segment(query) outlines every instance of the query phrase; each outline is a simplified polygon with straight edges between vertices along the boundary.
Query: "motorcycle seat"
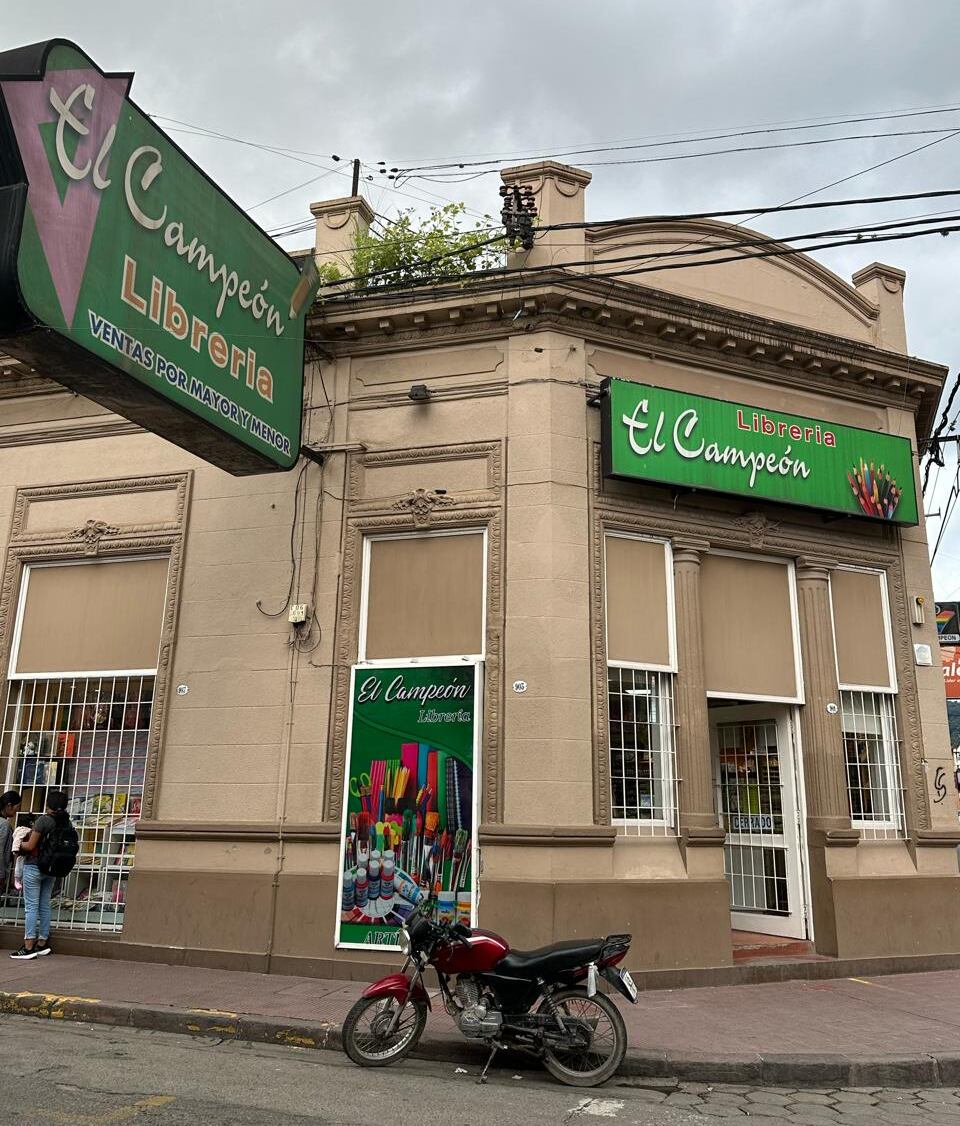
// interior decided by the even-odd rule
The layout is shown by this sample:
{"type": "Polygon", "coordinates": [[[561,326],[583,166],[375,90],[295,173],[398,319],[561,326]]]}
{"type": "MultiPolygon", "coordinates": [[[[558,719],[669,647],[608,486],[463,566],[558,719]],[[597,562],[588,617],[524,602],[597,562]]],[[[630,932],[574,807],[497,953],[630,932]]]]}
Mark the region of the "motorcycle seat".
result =
{"type": "Polygon", "coordinates": [[[495,966],[497,974],[531,979],[540,978],[547,980],[558,974],[586,965],[599,957],[604,944],[602,939],[564,941],[530,951],[510,950],[495,966]]]}

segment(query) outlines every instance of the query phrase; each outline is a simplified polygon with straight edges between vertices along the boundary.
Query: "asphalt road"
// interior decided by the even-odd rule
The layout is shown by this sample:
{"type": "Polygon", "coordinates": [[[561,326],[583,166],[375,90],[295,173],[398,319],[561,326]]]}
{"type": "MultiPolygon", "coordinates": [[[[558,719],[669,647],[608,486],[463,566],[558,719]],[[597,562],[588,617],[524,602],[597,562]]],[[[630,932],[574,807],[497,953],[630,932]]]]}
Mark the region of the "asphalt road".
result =
{"type": "Polygon", "coordinates": [[[539,1072],[494,1071],[487,1086],[478,1086],[475,1074],[457,1074],[456,1065],[411,1061],[390,1069],[360,1070],[336,1053],[187,1038],[177,1035],[4,1016],[0,1018],[0,1104],[5,1122],[29,1122],[38,1126],[285,1126],[434,1126],[513,1126],[562,1126],[604,1122],[621,1126],[708,1126],[722,1119],[742,1119],[745,1125],[838,1126],[960,1126],[960,1093],[945,1091],[796,1092],[737,1087],[684,1086],[672,1093],[616,1084],[590,1092],[560,1086],[539,1072]]]}

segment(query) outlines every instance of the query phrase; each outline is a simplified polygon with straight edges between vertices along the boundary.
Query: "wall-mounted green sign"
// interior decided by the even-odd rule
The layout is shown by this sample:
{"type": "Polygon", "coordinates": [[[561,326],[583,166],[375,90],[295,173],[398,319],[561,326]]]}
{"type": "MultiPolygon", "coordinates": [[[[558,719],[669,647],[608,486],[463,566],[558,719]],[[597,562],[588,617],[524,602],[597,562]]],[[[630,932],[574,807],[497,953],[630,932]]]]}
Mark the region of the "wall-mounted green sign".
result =
{"type": "Polygon", "coordinates": [[[749,497],[912,525],[918,522],[912,450],[909,439],[623,380],[608,380],[602,407],[602,453],[604,475],[749,497]]]}
{"type": "Polygon", "coordinates": [[[305,303],[293,298],[301,275],[292,260],[214,184],[128,97],[132,74],[105,74],[71,42],[55,40],[0,54],[0,348],[35,365],[41,373],[97,401],[226,470],[239,475],[292,467],[299,457],[302,406],[305,303]]]}

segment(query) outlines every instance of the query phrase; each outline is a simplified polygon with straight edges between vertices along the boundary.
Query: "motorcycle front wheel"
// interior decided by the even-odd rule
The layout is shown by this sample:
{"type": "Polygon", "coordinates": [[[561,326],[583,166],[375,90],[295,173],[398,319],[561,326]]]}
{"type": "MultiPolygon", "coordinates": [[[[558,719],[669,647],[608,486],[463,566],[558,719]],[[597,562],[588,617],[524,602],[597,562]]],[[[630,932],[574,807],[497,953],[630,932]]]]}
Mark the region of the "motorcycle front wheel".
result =
{"type": "Polygon", "coordinates": [[[411,1000],[401,1007],[395,997],[360,998],[350,1010],[342,1027],[342,1045],[347,1056],[359,1066],[378,1067],[390,1065],[405,1058],[417,1045],[426,1024],[427,1008],[423,1002],[411,1000]],[[400,1011],[395,1028],[390,1029],[399,1007],[400,1011]]]}
{"type": "MultiPolygon", "coordinates": [[[[627,1035],[623,1018],[613,1001],[601,992],[589,997],[583,988],[557,991],[552,998],[571,1031],[573,1043],[566,1045],[553,1044],[544,1051],[544,1066],[553,1077],[566,1085],[589,1087],[604,1083],[617,1071],[626,1053],[627,1035]]],[[[551,1008],[545,1000],[538,1008],[539,1015],[550,1014],[551,1008]]]]}

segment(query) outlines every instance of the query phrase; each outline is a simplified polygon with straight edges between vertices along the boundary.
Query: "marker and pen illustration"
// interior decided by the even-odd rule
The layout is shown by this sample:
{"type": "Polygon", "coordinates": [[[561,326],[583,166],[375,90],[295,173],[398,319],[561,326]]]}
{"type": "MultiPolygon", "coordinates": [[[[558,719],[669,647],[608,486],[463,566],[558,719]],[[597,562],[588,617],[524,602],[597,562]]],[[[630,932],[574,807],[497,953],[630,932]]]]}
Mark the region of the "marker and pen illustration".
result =
{"type": "Polygon", "coordinates": [[[471,910],[470,876],[472,832],[472,770],[453,756],[423,744],[403,743],[398,760],[372,760],[370,772],[350,778],[351,804],[358,802],[361,808],[348,814],[348,830],[344,843],[344,866],[341,891],[341,921],[400,926],[422,895],[430,891],[437,899],[440,914],[469,923],[471,910]]]}

